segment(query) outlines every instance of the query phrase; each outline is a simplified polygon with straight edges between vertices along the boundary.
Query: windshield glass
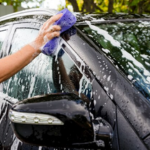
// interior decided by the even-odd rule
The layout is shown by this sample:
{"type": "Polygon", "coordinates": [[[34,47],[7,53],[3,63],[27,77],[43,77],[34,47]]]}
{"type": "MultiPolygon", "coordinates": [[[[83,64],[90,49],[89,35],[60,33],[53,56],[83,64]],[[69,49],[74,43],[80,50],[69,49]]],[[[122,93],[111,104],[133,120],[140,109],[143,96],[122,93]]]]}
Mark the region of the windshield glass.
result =
{"type": "Polygon", "coordinates": [[[79,26],[80,29],[106,54],[111,61],[112,62],[113,62],[117,69],[122,70],[127,77],[138,90],[149,100],[150,100],[150,22],[142,21],[144,22],[135,22],[113,23],[105,23],[97,25],[93,25],[89,22],[88,21],[86,25],[79,26]]]}

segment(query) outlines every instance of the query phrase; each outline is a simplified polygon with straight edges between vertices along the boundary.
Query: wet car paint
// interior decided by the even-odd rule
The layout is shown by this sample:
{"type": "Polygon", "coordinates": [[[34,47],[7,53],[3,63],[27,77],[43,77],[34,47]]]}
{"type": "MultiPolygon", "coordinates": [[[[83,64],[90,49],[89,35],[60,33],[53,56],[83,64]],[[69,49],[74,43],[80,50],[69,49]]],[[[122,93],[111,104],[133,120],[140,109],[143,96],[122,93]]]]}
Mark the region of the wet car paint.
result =
{"type": "MultiPolygon", "coordinates": [[[[79,39],[79,37],[71,37],[71,40],[67,42],[73,47],[75,42],[77,42],[78,43],[75,50],[88,64],[87,65],[91,68],[94,73],[97,80],[103,90],[99,90],[105,92],[104,97],[108,96],[114,104],[117,104],[123,112],[127,119],[131,121],[131,123],[137,131],[139,135],[143,138],[150,133],[149,123],[150,120],[147,120],[149,113],[148,108],[149,110],[149,105],[147,101],[145,101],[145,98],[134,88],[132,84],[129,83],[125,77],[126,76],[122,76],[111,63],[103,54],[97,52],[89,45],[86,43],[84,46],[82,39],[79,39]],[[142,112],[143,116],[142,116],[139,121],[138,117],[140,116],[138,113],[142,112]],[[142,131],[141,133],[141,129],[138,128],[142,128],[143,133],[142,131]]],[[[103,106],[108,100],[104,101],[101,105],[96,105],[96,107],[103,106]]],[[[99,102],[98,103],[102,102],[97,98],[95,99],[99,102]]],[[[92,92],[96,93],[97,92],[95,91],[99,89],[97,87],[96,90],[92,92]]],[[[101,95],[97,95],[99,96],[101,97],[101,95]]],[[[97,111],[95,112],[98,112],[98,108],[97,111]]]]}
{"type": "MultiPolygon", "coordinates": [[[[149,126],[149,111],[148,113],[149,104],[143,100],[143,96],[130,84],[122,74],[117,71],[113,65],[105,56],[102,52],[98,52],[98,48],[82,34],[80,30],[79,31],[77,27],[77,34],[71,37],[67,42],[74,50],[77,55],[76,55],[68,49],[64,48],[68,54],[73,53],[72,56],[76,58],[74,58],[79,64],[79,66],[83,68],[84,71],[85,67],[91,73],[85,73],[86,76],[91,79],[92,84],[93,88],[92,95],[92,100],[90,104],[90,109],[92,113],[95,118],[100,116],[107,120],[112,126],[114,130],[114,139],[112,145],[113,149],[142,149],[142,150],[146,149],[146,146],[149,147],[149,133],[150,135],[149,126]],[[79,57],[84,61],[82,62],[78,62],[80,60],[76,57],[79,57]],[[86,63],[82,66],[83,62],[86,63]],[[144,140],[145,144],[142,144],[144,140]]],[[[4,98],[1,98],[1,110],[2,108],[1,117],[1,124],[3,130],[1,130],[2,135],[8,134],[13,136],[7,137],[1,137],[1,145],[6,149],[19,149],[24,147],[26,149],[40,149],[44,150],[46,148],[38,147],[33,147],[25,144],[18,140],[13,133],[10,127],[10,121],[6,117],[5,121],[4,117],[8,112],[8,108],[11,107],[12,103],[10,103],[11,99],[7,102],[4,98]],[[6,124],[9,124],[7,127],[6,124]]]]}

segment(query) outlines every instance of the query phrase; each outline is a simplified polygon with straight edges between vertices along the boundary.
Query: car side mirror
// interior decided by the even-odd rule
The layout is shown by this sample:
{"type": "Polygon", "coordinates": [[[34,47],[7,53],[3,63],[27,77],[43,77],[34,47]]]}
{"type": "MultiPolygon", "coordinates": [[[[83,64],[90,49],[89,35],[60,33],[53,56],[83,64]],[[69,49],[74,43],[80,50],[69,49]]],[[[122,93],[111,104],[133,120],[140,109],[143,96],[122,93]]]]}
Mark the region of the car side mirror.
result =
{"type": "Polygon", "coordinates": [[[31,144],[40,146],[61,147],[84,147],[82,148],[91,147],[104,147],[111,141],[113,133],[111,126],[102,118],[96,119],[93,120],[90,116],[90,113],[87,106],[85,102],[80,99],[77,95],[71,93],[69,94],[57,93],[55,94],[46,95],[42,96],[38,96],[21,101],[15,104],[9,112],[9,117],[11,121],[13,129],[17,137],[22,141],[31,144]]]}

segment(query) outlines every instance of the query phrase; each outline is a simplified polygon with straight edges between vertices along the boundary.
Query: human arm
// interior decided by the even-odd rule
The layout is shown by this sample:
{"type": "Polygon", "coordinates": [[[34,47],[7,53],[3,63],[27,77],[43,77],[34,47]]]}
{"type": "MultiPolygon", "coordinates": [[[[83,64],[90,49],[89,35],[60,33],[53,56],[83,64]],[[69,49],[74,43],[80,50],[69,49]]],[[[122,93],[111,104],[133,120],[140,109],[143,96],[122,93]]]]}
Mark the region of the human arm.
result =
{"type": "Polygon", "coordinates": [[[39,34],[35,40],[27,45],[26,45],[18,51],[17,52],[10,55],[1,59],[0,60],[0,83],[14,75],[16,73],[24,67],[29,63],[36,57],[41,53],[41,49],[46,43],[47,42],[55,37],[58,37],[60,34],[60,30],[61,30],[60,26],[54,25],[53,26],[51,25],[63,15],[61,14],[59,14],[52,17],[44,23],[39,32],[39,34]]]}
{"type": "Polygon", "coordinates": [[[28,44],[29,45],[27,45],[22,48],[17,52],[13,54],[8,56],[1,59],[0,60],[0,83],[14,75],[16,73],[24,67],[29,63],[37,56],[39,55],[41,51],[39,50],[35,50],[32,46],[28,44]]]}

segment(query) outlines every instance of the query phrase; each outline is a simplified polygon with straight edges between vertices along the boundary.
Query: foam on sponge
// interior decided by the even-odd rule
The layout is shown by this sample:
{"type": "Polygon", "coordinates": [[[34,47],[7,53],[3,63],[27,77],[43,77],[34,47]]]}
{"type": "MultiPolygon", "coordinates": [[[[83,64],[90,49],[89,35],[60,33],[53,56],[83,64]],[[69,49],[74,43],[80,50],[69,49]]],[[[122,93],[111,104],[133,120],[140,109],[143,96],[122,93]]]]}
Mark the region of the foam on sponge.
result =
{"type": "MultiPolygon", "coordinates": [[[[64,9],[57,14],[63,13],[61,14],[63,14],[61,18],[54,23],[53,25],[57,25],[61,26],[61,30],[60,33],[61,33],[67,30],[72,27],[75,23],[76,22],[76,18],[69,10],[65,8],[66,9],[64,9]]],[[[46,43],[42,49],[42,52],[47,55],[54,55],[55,51],[56,52],[58,44],[59,44],[59,38],[56,37],[46,43]]]]}

